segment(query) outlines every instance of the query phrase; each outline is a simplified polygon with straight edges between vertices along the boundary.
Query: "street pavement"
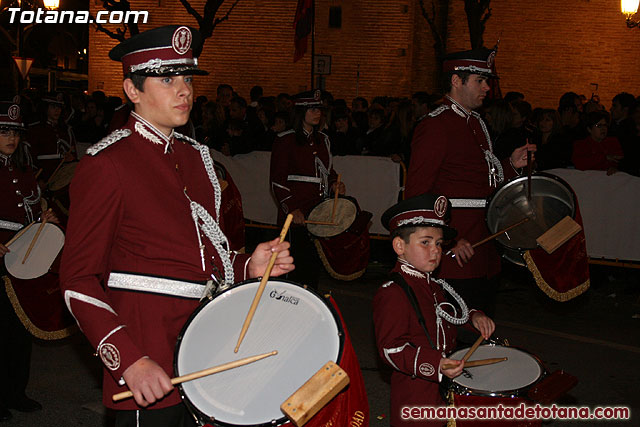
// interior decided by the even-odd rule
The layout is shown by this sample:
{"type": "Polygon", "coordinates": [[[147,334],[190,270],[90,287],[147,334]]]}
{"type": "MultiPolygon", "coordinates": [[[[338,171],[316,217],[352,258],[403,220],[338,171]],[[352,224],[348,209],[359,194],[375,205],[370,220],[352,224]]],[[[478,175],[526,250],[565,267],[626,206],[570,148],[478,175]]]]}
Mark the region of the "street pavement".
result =
{"type": "MultiPolygon", "coordinates": [[[[538,357],[550,372],[562,369],[578,378],[578,384],[559,400],[558,404],[584,406],[625,406],[631,409],[631,421],[546,421],[546,426],[640,426],[640,368],[640,270],[623,269],[611,267],[592,267],[592,287],[583,295],[569,302],[558,303],[545,296],[536,286],[527,270],[506,264],[497,298],[495,336],[508,339],[511,345],[521,348],[538,357]]],[[[98,359],[92,355],[93,351],[81,334],[54,342],[34,341],[31,380],[27,391],[28,395],[42,403],[44,410],[28,414],[12,411],[14,418],[1,424],[8,427],[29,426],[80,426],[111,427],[112,419],[101,403],[101,370],[98,359]]],[[[371,312],[371,301],[376,290],[386,279],[386,275],[393,262],[383,241],[374,241],[373,259],[363,277],[351,282],[337,281],[324,274],[320,279],[320,291],[332,293],[342,312],[352,338],[365,380],[370,408],[370,426],[383,427],[389,426],[389,384],[390,370],[382,364],[376,352],[371,312]]]]}

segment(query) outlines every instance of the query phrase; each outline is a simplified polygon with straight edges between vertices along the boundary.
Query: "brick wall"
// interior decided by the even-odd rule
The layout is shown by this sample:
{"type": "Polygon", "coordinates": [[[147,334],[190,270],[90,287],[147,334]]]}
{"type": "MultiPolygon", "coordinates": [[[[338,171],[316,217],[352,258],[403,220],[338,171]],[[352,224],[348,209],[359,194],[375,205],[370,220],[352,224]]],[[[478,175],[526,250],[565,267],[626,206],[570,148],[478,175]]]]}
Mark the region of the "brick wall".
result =
{"type": "MultiPolygon", "coordinates": [[[[623,90],[640,95],[640,30],[627,29],[618,2],[607,0],[540,0],[533,2],[494,0],[492,4],[493,13],[485,32],[485,45],[491,46],[501,38],[497,64],[502,91],[519,90],[534,106],[555,107],[561,94],[570,90],[590,96],[592,91],[591,83],[598,83],[601,100],[608,108],[614,95],[623,90]]],[[[335,96],[351,100],[357,93],[370,99],[377,95],[406,96],[417,90],[435,91],[433,40],[416,0],[316,0],[316,54],[332,55],[332,74],[326,77],[326,86],[335,96]],[[328,25],[329,6],[342,6],[342,29],[331,29],[328,25]]],[[[229,83],[245,98],[254,83],[263,86],[266,94],[295,93],[310,86],[310,45],[307,56],[293,64],[293,20],[297,0],[240,0],[227,21],[219,25],[205,45],[200,65],[212,74],[196,79],[196,93],[213,97],[218,83],[229,83]]],[[[121,95],[121,71],[119,65],[107,58],[108,50],[116,43],[101,33],[92,31],[90,38],[89,90],[101,89],[111,95],[121,95]]],[[[178,0],[132,0],[132,10],[150,10],[150,23],[146,28],[175,23],[197,26],[194,18],[186,13],[178,0]]],[[[468,49],[470,45],[462,0],[454,0],[450,1],[448,51],[468,49]]],[[[203,9],[204,0],[191,2],[198,11],[203,9]]],[[[223,14],[232,2],[227,0],[218,15],[223,14]]],[[[99,7],[93,0],[91,7],[94,12],[99,7]]],[[[430,0],[424,2],[430,8],[430,0]]]]}
{"type": "MultiPolygon", "coordinates": [[[[602,103],[609,109],[613,96],[624,90],[640,96],[640,30],[627,28],[620,10],[620,2],[608,0],[577,0],[561,1],[551,0],[523,1],[495,0],[491,2],[493,13],[488,22],[484,37],[485,45],[491,47],[500,38],[499,52],[496,59],[497,70],[501,77],[500,83],[503,94],[511,90],[522,91],[533,106],[556,108],[560,97],[564,92],[573,91],[590,97],[592,92],[591,83],[597,83],[602,103]]],[[[470,47],[466,20],[454,18],[451,22],[453,36],[450,40],[450,49],[470,47]]],[[[462,1],[453,1],[453,10],[449,17],[464,16],[462,1]]]]}
{"type": "MultiPolygon", "coordinates": [[[[405,0],[359,0],[353,1],[319,0],[316,7],[316,54],[332,55],[331,75],[326,76],[326,87],[336,95],[350,100],[358,94],[369,98],[379,94],[392,95],[409,93],[411,73],[408,52],[412,43],[412,11],[405,0]],[[330,29],[328,25],[329,6],[342,5],[342,29],[330,29]]],[[[248,97],[249,88],[256,84],[262,85],[267,95],[282,92],[295,93],[310,88],[310,42],[307,54],[298,63],[293,64],[293,22],[296,6],[296,0],[249,1],[241,0],[233,10],[229,19],[216,28],[212,37],[206,41],[200,65],[212,74],[196,79],[197,93],[214,97],[217,84],[229,83],[243,96],[248,97]]],[[[121,94],[120,69],[117,64],[107,58],[107,53],[116,43],[100,32],[95,32],[90,35],[90,91],[101,87],[109,94],[121,94]]],[[[155,1],[133,1],[131,10],[150,10],[150,28],[173,23],[185,24],[197,27],[194,19],[186,13],[177,0],[165,0],[165,5],[159,9],[155,1]]],[[[203,0],[192,1],[197,10],[202,11],[203,0]]],[[[221,9],[223,13],[232,3],[228,0],[221,9]]]]}

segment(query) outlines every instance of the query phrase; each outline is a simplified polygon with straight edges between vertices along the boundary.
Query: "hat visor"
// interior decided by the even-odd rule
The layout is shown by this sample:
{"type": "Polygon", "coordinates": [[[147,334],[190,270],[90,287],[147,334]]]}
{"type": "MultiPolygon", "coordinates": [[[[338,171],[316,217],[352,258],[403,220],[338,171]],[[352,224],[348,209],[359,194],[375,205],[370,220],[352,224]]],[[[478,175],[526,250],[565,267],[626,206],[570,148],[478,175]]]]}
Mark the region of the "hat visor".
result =
{"type": "Polygon", "coordinates": [[[326,107],[320,102],[313,102],[311,103],[302,103],[294,104],[296,108],[310,109],[313,108],[322,109],[326,107]]]}
{"type": "Polygon", "coordinates": [[[471,73],[473,74],[477,74],[481,76],[485,77],[489,79],[499,79],[499,77],[497,74],[493,73],[479,73],[475,72],[477,73],[471,73]]]}
{"type": "Polygon", "coordinates": [[[25,131],[26,129],[24,125],[25,124],[20,123],[0,122],[0,129],[16,130],[21,131],[25,131]]]}
{"type": "Polygon", "coordinates": [[[132,74],[150,77],[156,77],[176,75],[209,75],[209,72],[203,70],[196,67],[188,66],[182,67],[163,67],[156,69],[145,70],[141,70],[131,73],[132,74]]]}
{"type": "Polygon", "coordinates": [[[45,103],[59,106],[63,107],[65,105],[63,101],[54,100],[50,99],[43,99],[43,103],[44,101],[45,103]]]}

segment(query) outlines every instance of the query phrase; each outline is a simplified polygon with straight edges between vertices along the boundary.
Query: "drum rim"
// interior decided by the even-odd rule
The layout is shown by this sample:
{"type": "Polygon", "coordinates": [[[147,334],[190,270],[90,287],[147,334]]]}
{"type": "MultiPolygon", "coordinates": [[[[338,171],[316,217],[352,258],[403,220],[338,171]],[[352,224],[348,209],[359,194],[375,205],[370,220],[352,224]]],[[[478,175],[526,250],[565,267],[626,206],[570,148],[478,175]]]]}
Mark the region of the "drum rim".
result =
{"type": "MultiPolygon", "coordinates": [[[[4,256],[2,261],[6,275],[22,280],[32,280],[37,279],[51,273],[51,266],[55,261],[61,254],[64,248],[64,244],[66,241],[66,235],[61,227],[57,224],[49,222],[46,222],[43,227],[54,227],[59,230],[63,237],[63,243],[62,247],[52,262],[47,271],[43,274],[39,276],[31,278],[24,279],[14,275],[9,269],[8,265],[6,263],[8,258],[4,256]]],[[[42,223],[38,222],[33,225],[35,226],[42,223]]]]}
{"type": "MultiPolygon", "coordinates": [[[[237,283],[225,290],[215,295],[212,299],[207,298],[203,300],[189,317],[183,326],[176,340],[173,363],[174,375],[178,375],[177,369],[180,344],[188,327],[196,316],[210,303],[227,293],[236,288],[249,283],[261,282],[259,278],[245,280],[237,283]]],[[[336,363],[340,363],[343,354],[345,335],[343,326],[337,311],[330,302],[329,298],[329,294],[325,297],[321,295],[316,291],[296,282],[278,277],[270,277],[269,280],[275,280],[297,286],[309,292],[313,295],[328,308],[336,323],[338,332],[339,344],[339,348],[336,363]]],[[[182,383],[177,386],[182,401],[187,406],[188,410],[198,423],[204,422],[219,427],[241,427],[242,425],[228,423],[213,419],[203,413],[191,403],[184,391],[182,383]]],[[[253,427],[268,427],[279,426],[289,421],[289,420],[283,413],[283,417],[260,424],[252,424],[253,427]]]]}
{"type": "Polygon", "coordinates": [[[79,164],[79,160],[74,160],[76,161],[72,161],[66,162],[64,163],[61,168],[66,166],[70,166],[73,165],[74,171],[69,182],[61,186],[53,188],[53,184],[57,182],[55,181],[52,182],[47,185],[47,189],[52,192],[58,192],[70,186],[72,180],[74,175],[75,175],[75,170],[79,164]]]}
{"type": "MultiPolygon", "coordinates": [[[[489,223],[489,213],[491,205],[498,193],[509,185],[515,182],[523,179],[527,179],[527,175],[521,175],[511,179],[498,188],[487,198],[485,218],[485,223],[490,234],[499,231],[497,230],[493,231],[489,223]]],[[[575,218],[577,207],[577,198],[575,193],[567,181],[556,175],[544,172],[539,172],[532,174],[532,178],[536,176],[540,176],[557,181],[568,189],[574,205],[572,218],[575,218]]],[[[525,250],[531,250],[528,248],[516,247],[508,246],[498,239],[495,239],[498,245],[504,249],[514,251],[519,253],[521,258],[525,250]]],[[[515,263],[514,261],[506,257],[505,254],[501,254],[501,257],[515,263]]],[[[526,265],[523,258],[521,265],[524,266],[526,265]]]]}
{"type": "MultiPolygon", "coordinates": [[[[317,239],[329,239],[337,236],[349,230],[353,224],[353,223],[342,232],[332,236],[319,236],[313,233],[309,229],[309,224],[305,227],[308,234],[317,239]]],[[[354,219],[354,221],[361,209],[357,201],[353,196],[343,195],[338,195],[338,199],[344,199],[348,200],[354,204],[356,208],[356,216],[354,219]]],[[[328,201],[333,201],[335,197],[326,197],[319,202],[314,205],[304,219],[307,220],[315,208],[324,203],[328,201]]]]}
{"type": "MultiPolygon", "coordinates": [[[[530,384],[518,389],[508,390],[504,390],[492,392],[486,390],[476,389],[459,384],[455,382],[455,379],[449,379],[449,383],[448,390],[452,390],[455,394],[462,395],[469,395],[495,398],[496,397],[508,398],[525,397],[527,392],[549,374],[546,367],[540,358],[536,355],[518,346],[512,346],[502,345],[491,342],[482,346],[501,347],[512,348],[520,351],[532,357],[537,362],[541,369],[541,374],[539,378],[530,384]]],[[[462,348],[456,351],[464,350],[462,348]]]]}

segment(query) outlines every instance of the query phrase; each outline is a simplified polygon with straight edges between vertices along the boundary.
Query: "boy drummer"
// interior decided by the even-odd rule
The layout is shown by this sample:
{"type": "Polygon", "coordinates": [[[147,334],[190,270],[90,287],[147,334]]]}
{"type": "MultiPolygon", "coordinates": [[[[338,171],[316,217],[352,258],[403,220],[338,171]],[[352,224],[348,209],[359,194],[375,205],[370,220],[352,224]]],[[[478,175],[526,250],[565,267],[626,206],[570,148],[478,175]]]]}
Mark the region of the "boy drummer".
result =
{"type": "Polygon", "coordinates": [[[391,232],[392,246],[398,257],[397,263],[392,271],[392,280],[384,284],[376,293],[373,303],[373,314],[378,351],[383,360],[394,369],[391,378],[391,425],[432,426],[445,424],[444,420],[411,420],[402,417],[410,412],[402,408],[445,405],[439,393],[439,383],[444,375],[450,378],[460,375],[464,367],[464,362],[447,359],[445,355],[454,350],[456,339],[456,325],[466,325],[472,330],[474,326],[484,338],[488,339],[495,329],[494,322],[480,311],[468,309],[464,301],[445,281],[432,278],[431,274],[440,264],[443,242],[455,238],[457,231],[447,226],[450,210],[450,202],[443,196],[424,194],[400,202],[387,210],[382,217],[382,224],[391,232]],[[424,319],[422,326],[410,298],[410,294],[424,319]],[[453,363],[455,367],[447,369],[442,368],[445,363],[453,363]]]}

